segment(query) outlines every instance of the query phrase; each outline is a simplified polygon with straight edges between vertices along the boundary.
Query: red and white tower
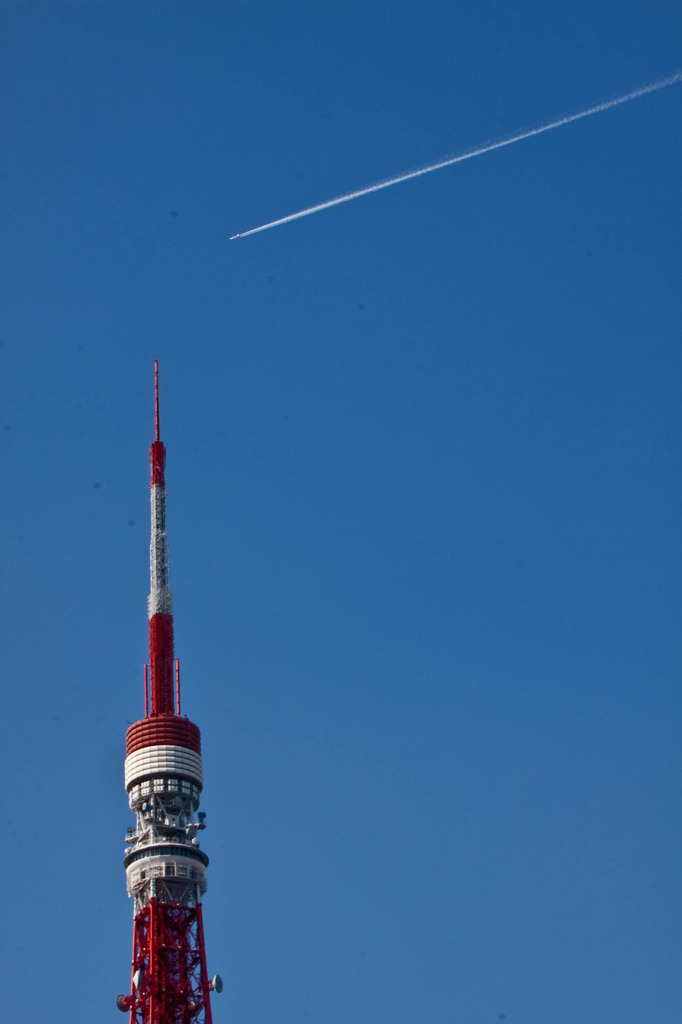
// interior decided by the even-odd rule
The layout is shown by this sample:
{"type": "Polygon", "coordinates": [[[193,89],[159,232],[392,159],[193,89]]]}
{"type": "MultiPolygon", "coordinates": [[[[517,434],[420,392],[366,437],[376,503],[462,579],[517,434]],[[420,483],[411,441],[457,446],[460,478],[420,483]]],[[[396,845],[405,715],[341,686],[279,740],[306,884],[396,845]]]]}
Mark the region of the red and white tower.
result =
{"type": "Polygon", "coordinates": [[[155,362],[155,438],[150,447],[151,495],[150,595],[148,601],[149,633],[149,665],[145,667],[145,717],[128,728],[126,738],[125,783],[131,810],[136,814],[137,824],[127,830],[125,866],[128,894],[134,898],[134,915],[131,994],[117,996],[117,1007],[130,1015],[130,1024],[211,1024],[210,991],[223,989],[219,976],[209,979],[206,968],[201,900],[206,888],[207,855],[201,850],[198,835],[205,827],[205,814],[198,811],[203,778],[199,727],[181,715],[179,662],[174,658],[172,597],[169,584],[169,563],[166,524],[165,447],[160,438],[158,366],[155,362]]]}

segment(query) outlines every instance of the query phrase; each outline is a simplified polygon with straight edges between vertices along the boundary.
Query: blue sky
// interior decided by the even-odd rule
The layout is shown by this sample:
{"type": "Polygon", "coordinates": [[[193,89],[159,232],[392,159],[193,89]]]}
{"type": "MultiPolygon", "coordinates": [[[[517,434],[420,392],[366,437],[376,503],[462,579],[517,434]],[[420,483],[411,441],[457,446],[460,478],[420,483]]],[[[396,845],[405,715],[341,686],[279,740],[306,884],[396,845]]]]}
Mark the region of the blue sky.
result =
{"type": "Polygon", "coordinates": [[[676,1024],[680,1014],[680,777],[680,181],[682,86],[249,239],[228,242],[229,235],[441,156],[626,91],[681,68],[682,10],[676,2],[258,3],[6,2],[0,8],[2,251],[3,664],[8,788],[3,1006],[9,1019],[120,1020],[113,998],[128,987],[132,917],[122,866],[124,828],[131,823],[122,780],[124,728],[143,714],[153,357],[161,359],[163,436],[167,444],[171,570],[185,712],[202,727],[210,884],[204,907],[210,972],[222,973],[227,990],[213,1001],[215,1022],[543,1024],[676,1024]]]}

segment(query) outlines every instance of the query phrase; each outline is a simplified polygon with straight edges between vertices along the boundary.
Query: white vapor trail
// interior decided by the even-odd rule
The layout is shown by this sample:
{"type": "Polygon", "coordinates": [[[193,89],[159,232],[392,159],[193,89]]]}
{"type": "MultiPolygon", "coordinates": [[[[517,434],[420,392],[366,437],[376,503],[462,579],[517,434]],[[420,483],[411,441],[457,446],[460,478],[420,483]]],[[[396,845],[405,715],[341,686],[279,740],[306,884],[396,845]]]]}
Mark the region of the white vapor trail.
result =
{"type": "Polygon", "coordinates": [[[680,82],[682,78],[682,70],[618,96],[572,114],[565,115],[553,121],[509,135],[423,166],[339,196],[230,237],[230,240],[246,237],[301,218],[380,190],[486,153],[609,109],[680,82]]]}

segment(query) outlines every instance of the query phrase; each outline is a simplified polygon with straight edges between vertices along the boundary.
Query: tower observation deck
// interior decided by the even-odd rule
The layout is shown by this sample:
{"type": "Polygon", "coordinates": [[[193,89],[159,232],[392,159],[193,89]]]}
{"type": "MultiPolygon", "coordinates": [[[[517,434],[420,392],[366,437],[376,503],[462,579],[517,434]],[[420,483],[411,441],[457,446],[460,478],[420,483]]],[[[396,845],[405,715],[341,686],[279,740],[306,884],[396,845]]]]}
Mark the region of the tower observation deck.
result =
{"type": "Polygon", "coordinates": [[[165,447],[160,437],[158,366],[155,362],[155,438],[150,447],[150,486],[151,518],[149,620],[149,664],[145,666],[144,687],[145,717],[129,727],[126,734],[125,787],[137,824],[127,830],[125,866],[128,895],[134,899],[132,974],[130,994],[117,996],[117,1007],[129,1015],[130,1024],[212,1024],[210,992],[223,990],[219,975],[209,979],[206,968],[201,899],[205,893],[208,858],[200,846],[199,835],[205,828],[205,813],[198,811],[203,782],[200,729],[181,713],[179,661],[174,656],[173,617],[166,524],[165,447]]]}

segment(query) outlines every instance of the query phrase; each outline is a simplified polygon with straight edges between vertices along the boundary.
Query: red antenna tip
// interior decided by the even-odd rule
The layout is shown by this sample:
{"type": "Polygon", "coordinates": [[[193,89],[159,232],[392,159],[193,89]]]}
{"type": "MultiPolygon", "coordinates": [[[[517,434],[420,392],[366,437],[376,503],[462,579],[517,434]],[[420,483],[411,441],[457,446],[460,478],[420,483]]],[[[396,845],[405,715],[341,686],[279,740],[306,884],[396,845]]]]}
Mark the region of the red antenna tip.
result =
{"type": "Polygon", "coordinates": [[[159,400],[158,364],[158,359],[155,359],[154,365],[155,385],[155,440],[160,441],[160,423],[159,400]]]}
{"type": "Polygon", "coordinates": [[[151,481],[151,486],[158,485],[164,487],[165,448],[160,439],[159,383],[158,376],[158,359],[154,360],[155,408],[155,438],[150,447],[151,481]]]}

